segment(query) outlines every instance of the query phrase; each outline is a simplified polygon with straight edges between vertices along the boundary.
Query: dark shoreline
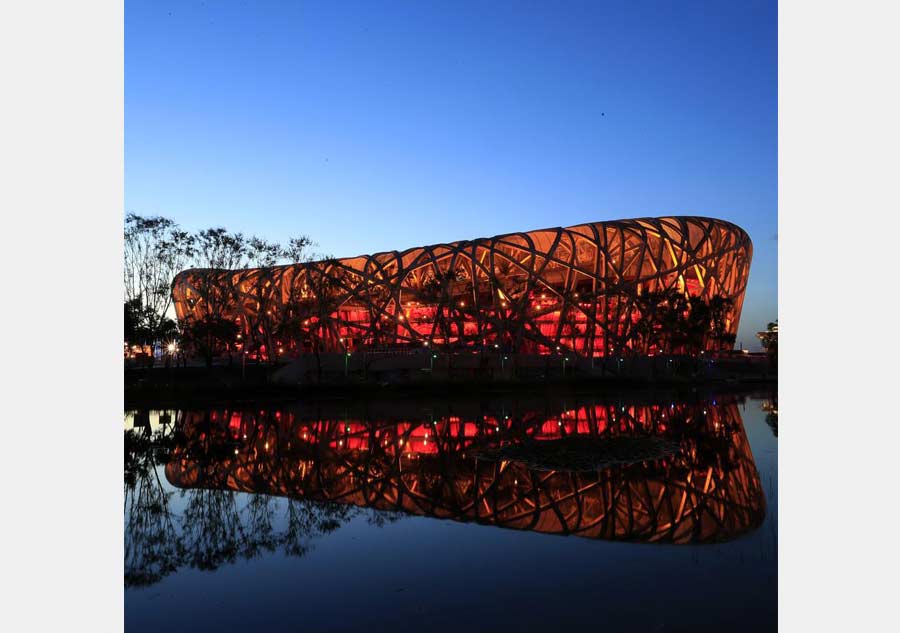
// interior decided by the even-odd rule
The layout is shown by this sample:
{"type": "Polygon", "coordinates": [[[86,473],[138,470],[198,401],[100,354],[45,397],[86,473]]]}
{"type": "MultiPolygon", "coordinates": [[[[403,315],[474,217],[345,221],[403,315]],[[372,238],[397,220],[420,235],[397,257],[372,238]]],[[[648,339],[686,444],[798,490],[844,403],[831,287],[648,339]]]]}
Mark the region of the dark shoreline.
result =
{"type": "Polygon", "coordinates": [[[599,377],[583,376],[495,381],[490,380],[464,379],[390,383],[359,382],[288,385],[269,382],[267,368],[257,367],[242,380],[239,373],[222,368],[218,371],[183,369],[125,370],[124,409],[148,408],[171,408],[246,402],[288,402],[300,399],[328,401],[381,399],[484,398],[533,396],[575,396],[651,392],[688,396],[719,393],[750,394],[777,390],[777,376],[765,375],[743,376],[737,379],[673,378],[653,380],[615,376],[599,377]]]}

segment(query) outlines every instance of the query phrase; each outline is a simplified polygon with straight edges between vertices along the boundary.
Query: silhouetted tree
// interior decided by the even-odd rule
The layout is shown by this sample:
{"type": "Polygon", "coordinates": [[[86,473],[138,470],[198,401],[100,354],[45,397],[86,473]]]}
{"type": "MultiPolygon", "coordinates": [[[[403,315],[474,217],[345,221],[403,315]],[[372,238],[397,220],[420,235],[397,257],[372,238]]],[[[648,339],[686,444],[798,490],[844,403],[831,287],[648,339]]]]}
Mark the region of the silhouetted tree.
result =
{"type": "Polygon", "coordinates": [[[199,231],[195,238],[195,263],[202,271],[197,280],[195,288],[197,294],[191,315],[183,320],[182,327],[186,342],[204,357],[207,367],[211,366],[213,357],[226,351],[230,356],[240,327],[235,321],[230,309],[238,299],[238,289],[234,283],[234,273],[230,272],[244,267],[247,262],[248,248],[247,241],[241,233],[230,233],[222,227],[199,231]],[[226,325],[227,320],[236,327],[226,325]]]}
{"type": "Polygon", "coordinates": [[[329,338],[337,338],[332,318],[338,308],[343,289],[342,270],[337,260],[331,256],[321,261],[307,263],[304,268],[299,295],[288,307],[289,314],[296,314],[299,324],[296,328],[292,325],[286,326],[285,332],[301,336],[304,340],[309,342],[316,359],[318,381],[322,381],[322,363],[321,354],[329,338]]]}
{"type": "Polygon", "coordinates": [[[142,336],[148,345],[161,341],[169,329],[171,320],[167,315],[171,305],[171,282],[175,275],[186,266],[194,254],[194,237],[181,229],[174,221],[163,217],[144,217],[131,213],[126,216],[124,231],[124,301],[132,306],[132,317],[136,316],[142,336]]]}
{"type": "Polygon", "coordinates": [[[704,347],[705,342],[711,333],[711,312],[708,304],[702,297],[692,296],[688,298],[688,308],[685,318],[684,330],[686,347],[689,354],[697,356],[704,347]]]}
{"type": "Polygon", "coordinates": [[[131,344],[143,344],[147,336],[142,302],[139,296],[135,298],[124,302],[124,333],[125,341],[131,344]]]}
{"type": "Polygon", "coordinates": [[[728,332],[727,324],[729,319],[733,314],[734,304],[732,299],[719,296],[714,296],[709,301],[709,310],[711,318],[711,337],[717,344],[717,349],[728,349],[733,348],[736,338],[736,334],[728,332]]]}
{"type": "Polygon", "coordinates": [[[200,317],[188,316],[183,320],[181,333],[182,343],[202,356],[208,369],[212,366],[213,359],[219,351],[231,349],[236,343],[239,327],[235,322],[222,316],[210,315],[205,315],[200,317]]]}
{"type": "Polygon", "coordinates": [[[282,312],[280,290],[276,273],[275,264],[281,258],[282,250],[278,243],[269,242],[257,237],[251,237],[247,243],[247,265],[256,269],[242,274],[238,283],[242,286],[248,286],[246,294],[255,304],[256,309],[249,318],[246,328],[252,339],[243,341],[245,345],[255,343],[258,351],[265,348],[264,360],[271,362],[278,359],[278,346],[275,340],[275,331],[282,312]]]}
{"type": "Polygon", "coordinates": [[[662,348],[660,325],[663,315],[667,309],[670,292],[661,290],[643,292],[632,297],[632,301],[639,314],[639,318],[633,329],[637,346],[641,353],[648,354],[662,348]]]}
{"type": "Polygon", "coordinates": [[[770,363],[774,366],[777,365],[778,343],[778,320],[768,323],[766,331],[758,333],[757,335],[768,355],[770,363]]]}

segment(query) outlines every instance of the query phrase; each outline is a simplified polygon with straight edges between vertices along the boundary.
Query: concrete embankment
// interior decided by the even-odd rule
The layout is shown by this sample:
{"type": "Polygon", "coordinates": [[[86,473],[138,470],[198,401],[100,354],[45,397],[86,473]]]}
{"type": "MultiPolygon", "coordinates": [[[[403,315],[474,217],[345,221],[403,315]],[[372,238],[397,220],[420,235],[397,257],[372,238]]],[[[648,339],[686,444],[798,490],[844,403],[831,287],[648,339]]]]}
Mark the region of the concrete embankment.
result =
{"type": "Polygon", "coordinates": [[[486,394],[538,391],[586,392],[609,389],[688,388],[726,386],[763,386],[777,383],[777,371],[763,358],[756,356],[708,359],[704,358],[672,357],[607,359],[605,364],[587,359],[569,359],[565,357],[506,357],[504,361],[475,354],[425,358],[408,354],[403,357],[359,358],[324,354],[318,359],[311,357],[276,365],[217,365],[210,368],[197,367],[125,369],[125,406],[150,402],[159,403],[211,402],[216,401],[292,399],[299,397],[345,398],[379,396],[486,394]]]}

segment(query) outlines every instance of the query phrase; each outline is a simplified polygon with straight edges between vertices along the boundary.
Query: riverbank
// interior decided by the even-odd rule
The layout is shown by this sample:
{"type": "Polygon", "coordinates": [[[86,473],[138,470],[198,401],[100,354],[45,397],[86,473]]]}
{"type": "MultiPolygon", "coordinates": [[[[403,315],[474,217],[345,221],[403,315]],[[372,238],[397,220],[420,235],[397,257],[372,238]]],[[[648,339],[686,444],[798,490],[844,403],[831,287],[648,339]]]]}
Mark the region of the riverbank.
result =
{"type": "Polygon", "coordinates": [[[292,383],[276,379],[285,367],[256,365],[244,367],[178,368],[126,369],[125,373],[124,406],[128,409],[150,406],[159,407],[199,406],[225,402],[260,401],[274,402],[307,399],[336,400],[382,398],[481,397],[528,395],[579,395],[612,392],[636,392],[650,390],[661,390],[677,394],[722,391],[750,393],[777,388],[777,374],[748,366],[744,371],[714,376],[698,372],[652,376],[636,375],[542,375],[504,378],[464,375],[457,376],[431,375],[414,380],[360,380],[352,377],[334,376],[320,383],[292,383]]]}

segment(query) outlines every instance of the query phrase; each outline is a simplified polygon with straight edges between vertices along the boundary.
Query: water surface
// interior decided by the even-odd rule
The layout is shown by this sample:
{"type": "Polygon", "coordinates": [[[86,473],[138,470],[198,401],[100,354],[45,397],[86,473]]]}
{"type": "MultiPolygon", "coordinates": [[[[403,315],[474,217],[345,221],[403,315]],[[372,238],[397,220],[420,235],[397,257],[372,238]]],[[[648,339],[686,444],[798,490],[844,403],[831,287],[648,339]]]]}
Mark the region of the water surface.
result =
{"type": "Polygon", "coordinates": [[[771,399],[722,394],[678,399],[653,393],[594,397],[475,400],[246,405],[202,410],[138,411],[126,413],[125,532],[126,631],[224,631],[571,630],[589,627],[617,631],[774,630],[777,600],[777,411],[771,399]]]}

